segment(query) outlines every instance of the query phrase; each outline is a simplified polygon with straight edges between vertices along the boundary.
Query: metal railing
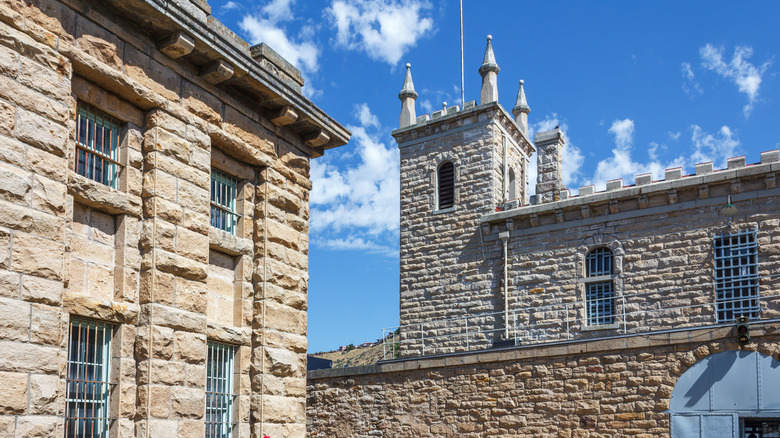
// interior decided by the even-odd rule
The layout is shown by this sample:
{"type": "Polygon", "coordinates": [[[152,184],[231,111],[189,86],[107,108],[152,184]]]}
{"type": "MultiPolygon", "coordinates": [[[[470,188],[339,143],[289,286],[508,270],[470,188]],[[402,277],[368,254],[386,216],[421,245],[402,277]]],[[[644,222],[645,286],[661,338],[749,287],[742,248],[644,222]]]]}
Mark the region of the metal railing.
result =
{"type": "Polygon", "coordinates": [[[715,300],[714,282],[645,292],[627,293],[604,299],[614,300],[612,315],[602,315],[612,320],[612,324],[588,326],[588,309],[594,300],[572,300],[564,301],[565,297],[557,297],[558,302],[535,306],[510,308],[506,322],[504,310],[451,318],[419,322],[382,329],[385,344],[383,360],[399,358],[399,353],[406,357],[453,353],[493,348],[603,338],[634,334],[648,334],[665,330],[725,325],[733,324],[738,312],[730,320],[719,320],[719,307],[740,307],[740,301],[751,301],[750,306],[757,302],[760,309],[758,316],[747,309],[745,314],[758,321],[780,318],[780,296],[767,283],[775,279],[780,280],[780,274],[761,276],[762,281],[755,296],[715,300]],[[510,334],[508,338],[503,334],[508,326],[510,334]]]}

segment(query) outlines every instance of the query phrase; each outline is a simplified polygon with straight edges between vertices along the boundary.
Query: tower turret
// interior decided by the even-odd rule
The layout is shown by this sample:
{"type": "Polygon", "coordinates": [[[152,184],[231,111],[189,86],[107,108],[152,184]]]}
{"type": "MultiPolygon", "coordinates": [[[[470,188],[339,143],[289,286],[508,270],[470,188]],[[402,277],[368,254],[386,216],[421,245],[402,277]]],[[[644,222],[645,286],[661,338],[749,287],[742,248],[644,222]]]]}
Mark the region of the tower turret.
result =
{"type": "Polygon", "coordinates": [[[515,105],[512,112],[518,126],[524,135],[528,136],[528,115],[530,112],[530,107],[528,106],[524,90],[524,80],[519,80],[519,88],[515,105]]]}
{"type": "Polygon", "coordinates": [[[403,128],[412,125],[416,123],[416,115],[415,102],[418,95],[414,89],[410,67],[412,66],[408,62],[406,65],[406,73],[402,89],[398,96],[402,103],[400,118],[400,128],[403,128]]]}
{"type": "Polygon", "coordinates": [[[482,105],[499,100],[498,99],[497,80],[497,75],[500,70],[498,65],[497,65],[491,42],[492,38],[492,35],[487,35],[487,45],[483,61],[483,63],[479,69],[479,73],[482,77],[482,84],[480,97],[482,105]]]}

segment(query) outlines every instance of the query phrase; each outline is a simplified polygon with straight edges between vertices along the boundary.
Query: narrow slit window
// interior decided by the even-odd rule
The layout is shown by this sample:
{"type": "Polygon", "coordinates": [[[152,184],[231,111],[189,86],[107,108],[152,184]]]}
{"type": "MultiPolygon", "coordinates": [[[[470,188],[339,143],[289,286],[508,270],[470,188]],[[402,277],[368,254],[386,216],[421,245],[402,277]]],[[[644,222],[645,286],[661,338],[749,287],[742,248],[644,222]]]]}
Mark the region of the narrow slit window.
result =
{"type": "Polygon", "coordinates": [[[238,215],[236,211],[236,204],[238,181],[234,178],[222,172],[216,170],[212,170],[211,177],[211,226],[235,235],[238,215]]]}
{"type": "Polygon", "coordinates": [[[119,155],[119,139],[120,125],[119,121],[87,104],[79,102],[77,110],[76,131],[75,172],[78,174],[116,189],[120,170],[119,155]]]}
{"type": "MultiPolygon", "coordinates": [[[[614,323],[615,308],[614,297],[614,283],[612,279],[600,281],[586,281],[585,286],[585,293],[587,317],[587,323],[589,326],[598,325],[606,325],[614,323]]],[[[605,276],[611,276],[613,273],[613,255],[611,250],[604,247],[592,249],[586,256],[586,277],[591,278],[605,276]]]]}
{"type": "Polygon", "coordinates": [[[108,437],[110,425],[114,418],[110,415],[109,400],[113,385],[110,381],[111,342],[113,331],[113,325],[106,323],[77,318],[73,318],[70,324],[68,350],[66,389],[65,438],[77,438],[84,437],[99,438],[108,437]]]}
{"type": "Polygon", "coordinates": [[[717,307],[717,322],[734,322],[738,316],[747,316],[752,319],[760,318],[760,308],[758,284],[757,243],[755,230],[747,230],[739,232],[714,236],[713,243],[715,268],[714,272],[717,307]]]}
{"type": "Polygon", "coordinates": [[[234,370],[234,360],[236,347],[228,344],[210,341],[208,345],[208,355],[207,364],[205,438],[231,438],[233,434],[233,414],[235,398],[233,374],[234,370]]]}
{"type": "Polygon", "coordinates": [[[438,209],[446,209],[454,206],[454,189],[455,177],[454,166],[452,162],[447,161],[439,166],[437,178],[438,178],[437,184],[438,190],[438,209]]]}

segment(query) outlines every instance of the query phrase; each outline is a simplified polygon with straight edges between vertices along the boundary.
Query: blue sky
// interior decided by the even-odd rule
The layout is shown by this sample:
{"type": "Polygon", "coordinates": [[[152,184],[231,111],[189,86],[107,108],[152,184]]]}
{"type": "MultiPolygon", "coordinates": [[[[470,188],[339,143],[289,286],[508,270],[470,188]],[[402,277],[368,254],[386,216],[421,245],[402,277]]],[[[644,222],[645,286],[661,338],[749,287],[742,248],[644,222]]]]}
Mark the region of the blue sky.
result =
{"type": "MultiPolygon", "coordinates": [[[[528,119],[533,132],[560,125],[568,135],[564,161],[564,183],[576,193],[579,187],[593,183],[601,191],[606,180],[622,177],[625,184],[633,184],[635,174],[650,172],[659,180],[665,168],[682,166],[685,173],[692,173],[697,162],[713,161],[716,168],[724,167],[727,157],[745,155],[748,163],[758,162],[760,152],[780,147],[780,84],[778,73],[780,1],[639,2],[627,1],[580,2],[499,0],[488,1],[464,0],[465,100],[479,99],[480,78],[477,71],[484,53],[486,35],[491,34],[500,71],[498,78],[500,101],[507,110],[513,108],[519,79],[523,79],[531,112],[528,119]]],[[[457,1],[391,0],[256,0],[238,1],[210,0],[214,15],[251,44],[265,42],[301,69],[306,81],[305,94],[353,133],[350,143],[312,162],[309,306],[309,352],[317,352],[381,337],[381,328],[398,325],[399,291],[398,235],[399,223],[399,161],[396,145],[389,132],[398,127],[404,64],[410,62],[417,92],[417,115],[439,110],[443,102],[460,104],[459,10],[457,1]]]]}

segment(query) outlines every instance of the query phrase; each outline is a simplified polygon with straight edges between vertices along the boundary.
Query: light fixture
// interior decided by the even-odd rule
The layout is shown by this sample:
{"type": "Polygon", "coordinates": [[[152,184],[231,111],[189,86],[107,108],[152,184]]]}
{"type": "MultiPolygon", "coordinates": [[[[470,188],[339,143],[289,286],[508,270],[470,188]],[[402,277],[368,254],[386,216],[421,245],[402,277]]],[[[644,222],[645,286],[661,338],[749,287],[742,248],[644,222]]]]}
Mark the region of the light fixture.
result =
{"type": "Polygon", "coordinates": [[[737,208],[732,204],[731,195],[728,195],[727,202],[727,203],[724,207],[720,209],[720,214],[724,216],[734,216],[737,212],[737,208]]]}

